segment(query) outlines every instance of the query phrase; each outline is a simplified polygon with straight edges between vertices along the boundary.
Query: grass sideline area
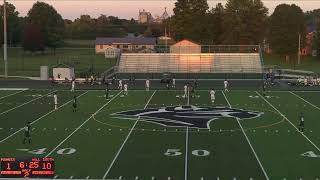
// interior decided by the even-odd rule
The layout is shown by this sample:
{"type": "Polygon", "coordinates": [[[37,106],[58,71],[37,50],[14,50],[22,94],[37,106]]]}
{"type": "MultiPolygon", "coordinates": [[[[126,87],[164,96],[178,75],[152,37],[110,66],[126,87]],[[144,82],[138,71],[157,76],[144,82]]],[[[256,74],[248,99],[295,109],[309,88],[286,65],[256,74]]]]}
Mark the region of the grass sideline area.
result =
{"type": "Polygon", "coordinates": [[[6,106],[0,106],[0,157],[53,157],[55,161],[55,178],[62,179],[92,179],[163,180],[184,180],[234,179],[239,180],[288,179],[318,180],[320,176],[318,169],[320,165],[320,141],[319,137],[320,123],[317,118],[320,114],[320,103],[318,99],[320,91],[310,92],[269,91],[264,98],[259,91],[237,90],[227,92],[217,91],[215,105],[211,104],[208,91],[197,91],[196,97],[191,99],[191,104],[196,107],[213,108],[219,116],[209,123],[203,122],[199,116],[197,121],[172,121],[168,115],[159,115],[163,120],[155,121],[144,116],[137,118],[129,116],[119,116],[114,114],[131,110],[152,110],[164,107],[186,105],[186,99],[181,97],[184,92],[176,90],[152,90],[148,92],[142,90],[130,91],[126,97],[121,91],[110,91],[110,97],[106,99],[103,91],[96,90],[92,91],[87,90],[75,91],[78,98],[78,112],[72,112],[72,103],[73,93],[69,91],[58,91],[59,110],[53,110],[53,99],[52,94],[54,90],[35,90],[0,90],[0,103],[6,106]],[[23,133],[21,129],[27,121],[32,121],[32,144],[22,144],[23,133]],[[219,108],[223,107],[232,112],[240,111],[248,115],[257,114],[250,118],[234,118],[233,113],[228,116],[221,115],[219,108]],[[304,112],[306,121],[306,129],[304,133],[297,132],[298,117],[300,112],[304,112]]]}
{"type": "MultiPolygon", "coordinates": [[[[94,73],[101,73],[108,69],[116,63],[116,59],[106,59],[103,54],[95,54],[95,50],[92,48],[67,48],[57,49],[55,56],[50,48],[42,54],[41,53],[37,53],[33,55],[29,52],[24,52],[22,48],[8,48],[8,59],[9,75],[14,76],[27,76],[40,77],[40,66],[45,65],[49,66],[50,74],[52,76],[52,67],[60,63],[74,66],[76,75],[79,76],[84,73],[88,72],[92,66],[94,73]]],[[[0,74],[4,74],[3,49],[1,49],[0,58],[1,59],[0,64],[0,74]]]]}

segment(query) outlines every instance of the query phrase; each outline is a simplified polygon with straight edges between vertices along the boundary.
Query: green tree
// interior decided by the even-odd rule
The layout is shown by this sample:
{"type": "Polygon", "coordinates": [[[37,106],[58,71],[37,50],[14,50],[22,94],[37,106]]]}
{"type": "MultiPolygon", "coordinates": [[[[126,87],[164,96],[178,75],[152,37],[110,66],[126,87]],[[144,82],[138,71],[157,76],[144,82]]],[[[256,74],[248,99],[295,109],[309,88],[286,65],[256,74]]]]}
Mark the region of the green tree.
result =
{"type": "Polygon", "coordinates": [[[298,50],[298,46],[299,34],[301,34],[301,47],[303,47],[305,41],[306,33],[305,31],[306,27],[303,11],[302,12],[301,8],[293,4],[291,5],[285,4],[281,4],[276,7],[273,13],[270,18],[270,25],[269,36],[268,40],[271,48],[273,52],[281,55],[285,55],[287,60],[288,60],[290,56],[294,55],[296,56],[298,50]]]}
{"type": "Polygon", "coordinates": [[[23,37],[23,41],[22,45],[25,51],[29,51],[33,52],[40,51],[44,51],[45,46],[44,41],[43,35],[41,31],[41,28],[37,25],[31,24],[25,25],[23,37]]]}
{"type": "Polygon", "coordinates": [[[56,48],[62,45],[63,43],[63,38],[65,25],[61,15],[50,5],[43,2],[36,2],[30,10],[29,10],[27,18],[27,23],[30,24],[37,25],[39,26],[44,37],[44,42],[45,46],[52,48],[55,52],[56,48]]]}
{"type": "Polygon", "coordinates": [[[206,43],[210,44],[221,44],[222,42],[221,33],[222,35],[224,31],[223,26],[224,12],[225,10],[222,4],[220,3],[218,3],[215,8],[212,8],[208,13],[208,20],[207,27],[209,28],[206,28],[208,32],[208,36],[209,42],[206,43]]]}
{"type": "Polygon", "coordinates": [[[228,0],[226,4],[225,9],[223,25],[224,33],[222,34],[223,44],[258,44],[262,42],[265,36],[267,20],[268,9],[264,6],[261,0],[228,0]]]}
{"type": "Polygon", "coordinates": [[[177,0],[176,4],[175,2],[174,14],[170,20],[170,27],[172,32],[174,32],[175,39],[180,40],[185,38],[200,42],[205,40],[207,39],[206,22],[207,10],[208,12],[209,7],[206,0],[177,0]]]}
{"type": "MultiPolygon", "coordinates": [[[[7,42],[10,46],[19,44],[20,43],[21,43],[22,34],[23,26],[23,18],[19,17],[19,13],[16,9],[14,5],[9,3],[6,3],[7,21],[7,32],[8,42],[7,42]]],[[[2,45],[3,43],[3,5],[0,5],[0,18],[1,16],[0,23],[0,32],[2,36],[0,36],[0,40],[2,45]]]]}

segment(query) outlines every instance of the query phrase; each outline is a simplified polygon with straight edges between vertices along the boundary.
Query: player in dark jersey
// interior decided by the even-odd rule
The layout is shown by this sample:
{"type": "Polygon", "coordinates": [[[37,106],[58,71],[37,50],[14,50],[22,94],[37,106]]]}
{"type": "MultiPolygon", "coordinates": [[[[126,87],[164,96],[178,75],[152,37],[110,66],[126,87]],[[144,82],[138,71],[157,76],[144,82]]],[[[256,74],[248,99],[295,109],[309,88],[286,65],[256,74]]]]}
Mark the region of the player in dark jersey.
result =
{"type": "Polygon", "coordinates": [[[108,84],[106,85],[105,94],[105,98],[108,99],[109,97],[109,91],[108,84]]]}
{"type": "Polygon", "coordinates": [[[27,124],[24,128],[24,135],[23,144],[27,143],[26,142],[27,139],[29,144],[31,143],[31,126],[30,122],[27,122],[27,124]]]}
{"type": "Polygon", "coordinates": [[[76,112],[77,110],[77,99],[76,95],[74,95],[73,104],[73,112],[76,112]]]}
{"type": "Polygon", "coordinates": [[[301,113],[299,119],[300,119],[299,126],[299,130],[300,132],[304,132],[304,125],[305,127],[304,119],[304,115],[305,114],[301,113]]]}

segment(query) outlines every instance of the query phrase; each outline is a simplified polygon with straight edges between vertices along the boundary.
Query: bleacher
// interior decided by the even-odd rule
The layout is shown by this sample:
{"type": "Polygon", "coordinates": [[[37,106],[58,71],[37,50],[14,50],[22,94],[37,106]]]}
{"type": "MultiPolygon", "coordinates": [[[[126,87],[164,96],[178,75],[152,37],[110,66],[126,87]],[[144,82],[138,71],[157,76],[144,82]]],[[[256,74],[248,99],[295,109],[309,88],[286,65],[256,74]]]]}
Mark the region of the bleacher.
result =
{"type": "Polygon", "coordinates": [[[178,73],[262,73],[262,66],[259,53],[209,53],[187,54],[159,53],[122,53],[118,66],[118,73],[161,73],[165,72],[178,73]]]}

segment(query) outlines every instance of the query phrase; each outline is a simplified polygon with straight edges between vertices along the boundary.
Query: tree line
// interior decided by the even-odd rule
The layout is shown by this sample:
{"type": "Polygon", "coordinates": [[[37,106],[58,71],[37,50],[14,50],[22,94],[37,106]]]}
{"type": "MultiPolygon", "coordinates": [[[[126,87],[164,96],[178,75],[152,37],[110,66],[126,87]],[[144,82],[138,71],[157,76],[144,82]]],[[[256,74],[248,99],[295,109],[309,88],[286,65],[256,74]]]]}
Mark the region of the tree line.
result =
{"type": "MultiPolygon", "coordinates": [[[[48,47],[54,49],[63,46],[63,39],[94,39],[99,36],[106,37],[123,37],[130,33],[136,36],[141,35],[148,37],[156,37],[164,35],[164,28],[176,40],[189,39],[202,44],[218,44],[247,45],[268,43],[274,53],[286,55],[292,55],[297,53],[299,33],[301,36],[302,48],[306,40],[306,33],[311,30],[307,29],[312,26],[316,34],[316,41],[313,46],[318,49],[320,44],[317,35],[320,30],[320,9],[304,13],[300,7],[294,4],[281,4],[277,6],[271,16],[261,0],[227,0],[226,6],[219,3],[214,7],[210,9],[206,0],[177,0],[173,10],[174,14],[168,19],[161,24],[139,24],[133,19],[127,20],[112,16],[101,15],[99,18],[93,18],[88,15],[82,15],[73,21],[65,19],[50,5],[43,2],[36,2],[29,11],[26,17],[20,17],[13,4],[7,3],[8,19],[8,40],[10,45],[22,45],[26,50],[33,51],[43,50],[48,47]]],[[[3,33],[3,20],[0,21],[1,28],[0,32],[3,33]]],[[[2,5],[1,8],[1,18],[3,18],[2,5]]],[[[1,40],[3,43],[3,37],[1,36],[1,40]]]]}

